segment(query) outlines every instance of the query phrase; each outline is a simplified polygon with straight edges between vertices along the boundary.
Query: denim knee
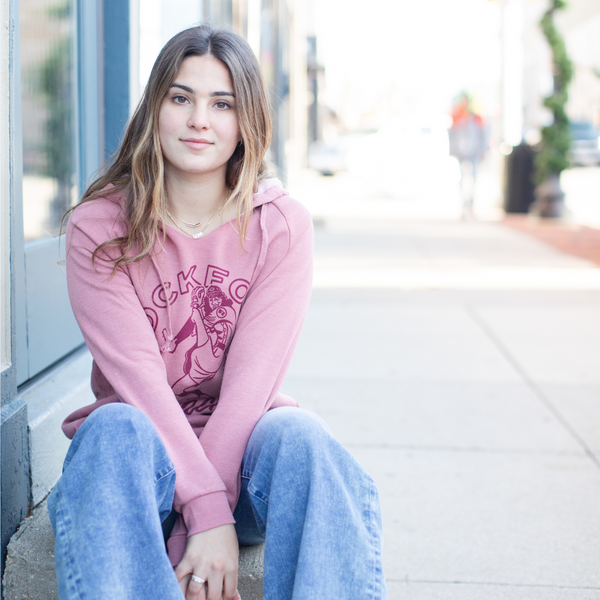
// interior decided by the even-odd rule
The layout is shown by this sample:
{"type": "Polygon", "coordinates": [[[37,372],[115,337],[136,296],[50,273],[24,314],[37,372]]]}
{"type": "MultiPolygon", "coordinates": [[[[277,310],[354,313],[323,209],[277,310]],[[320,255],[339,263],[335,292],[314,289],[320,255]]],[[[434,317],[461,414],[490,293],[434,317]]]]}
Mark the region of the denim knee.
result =
{"type": "Polygon", "coordinates": [[[64,469],[83,444],[95,446],[97,452],[102,454],[113,453],[121,455],[125,452],[136,449],[149,456],[157,452],[162,457],[166,452],[150,419],[140,410],[125,403],[118,402],[106,404],[93,411],[79,428],[71,444],[65,460],[64,469]]]}
{"type": "Polygon", "coordinates": [[[92,431],[101,431],[104,436],[109,435],[113,435],[120,436],[129,433],[135,433],[142,438],[156,436],[156,431],[150,419],[139,409],[125,403],[115,402],[100,407],[92,412],[81,426],[77,433],[85,434],[92,431]]]}
{"type": "Polygon", "coordinates": [[[327,423],[317,414],[301,408],[293,407],[281,407],[268,411],[263,418],[267,424],[273,424],[282,434],[308,438],[315,437],[317,438],[325,434],[325,436],[332,436],[331,431],[327,423]]]}
{"type": "Polygon", "coordinates": [[[287,428],[308,432],[315,430],[319,432],[322,430],[331,435],[331,430],[328,424],[317,414],[309,410],[297,407],[286,406],[273,409],[267,412],[264,418],[272,418],[281,423],[287,428]]]}
{"type": "Polygon", "coordinates": [[[337,443],[331,432],[329,427],[321,417],[309,411],[294,407],[279,407],[268,412],[261,420],[258,427],[264,431],[263,436],[279,446],[279,452],[284,451],[286,447],[296,455],[313,456],[323,456],[325,448],[337,443]]]}
{"type": "Polygon", "coordinates": [[[269,411],[263,418],[266,426],[272,425],[275,431],[268,430],[269,437],[274,435],[278,445],[278,455],[293,461],[294,469],[299,473],[303,468],[323,470],[332,475],[337,472],[340,477],[348,483],[359,483],[369,488],[376,501],[378,501],[378,495],[377,488],[372,478],[340,442],[334,437],[328,424],[318,415],[309,411],[293,407],[281,407],[269,411]]]}
{"type": "Polygon", "coordinates": [[[134,424],[137,426],[151,425],[150,419],[139,409],[123,402],[111,402],[100,407],[93,411],[87,418],[83,426],[88,423],[94,423],[98,422],[103,424],[102,427],[118,427],[130,423],[134,424]]]}

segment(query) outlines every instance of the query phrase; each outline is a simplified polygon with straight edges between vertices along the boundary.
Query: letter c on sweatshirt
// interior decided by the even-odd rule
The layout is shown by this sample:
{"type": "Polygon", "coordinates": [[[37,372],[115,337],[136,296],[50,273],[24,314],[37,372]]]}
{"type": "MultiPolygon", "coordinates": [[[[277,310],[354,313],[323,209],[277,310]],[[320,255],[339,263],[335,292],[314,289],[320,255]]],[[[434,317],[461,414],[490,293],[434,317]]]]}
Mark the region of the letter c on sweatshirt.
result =
{"type": "MultiPolygon", "coordinates": [[[[170,290],[171,286],[171,282],[164,282],[164,286],[159,284],[154,290],[152,294],[152,300],[155,306],[162,308],[167,308],[167,302],[164,289],[170,290]]],[[[172,305],[178,297],[178,293],[174,290],[170,295],[168,301],[169,304],[172,305]]]]}

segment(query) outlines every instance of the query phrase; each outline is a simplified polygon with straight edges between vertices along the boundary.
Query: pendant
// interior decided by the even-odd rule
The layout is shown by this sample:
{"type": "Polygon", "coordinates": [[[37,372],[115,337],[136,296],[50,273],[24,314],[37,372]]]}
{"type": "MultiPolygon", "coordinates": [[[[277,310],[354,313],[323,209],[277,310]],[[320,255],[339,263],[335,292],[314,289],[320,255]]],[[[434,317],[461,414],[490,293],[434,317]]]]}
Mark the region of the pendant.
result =
{"type": "Polygon", "coordinates": [[[194,239],[201,237],[203,234],[203,232],[200,232],[196,234],[191,234],[194,239]]]}

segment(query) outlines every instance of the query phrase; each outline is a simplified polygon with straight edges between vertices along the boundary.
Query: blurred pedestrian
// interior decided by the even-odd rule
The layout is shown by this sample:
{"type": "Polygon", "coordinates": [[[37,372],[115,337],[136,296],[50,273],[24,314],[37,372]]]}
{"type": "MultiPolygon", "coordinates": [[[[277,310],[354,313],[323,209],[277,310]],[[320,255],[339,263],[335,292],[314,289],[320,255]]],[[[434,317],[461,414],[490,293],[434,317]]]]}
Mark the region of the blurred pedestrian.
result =
{"type": "Polygon", "coordinates": [[[463,217],[472,216],[474,196],[479,164],[488,148],[486,127],[483,118],[474,110],[471,96],[466,92],[461,92],[455,100],[452,110],[452,125],[449,131],[450,154],[459,161],[461,174],[460,189],[463,208],[463,217]]]}
{"type": "Polygon", "coordinates": [[[180,600],[238,600],[238,545],[265,542],[264,597],[269,600],[387,599],[381,564],[381,527],[378,495],[372,479],[333,437],[324,421],[279,392],[300,333],[311,291],[313,233],[310,214],[268,172],[264,159],[271,139],[269,105],[259,66],[251,47],[237,34],[203,25],[176,34],[161,51],[119,150],[71,212],[67,227],[67,280],[72,307],[94,359],[91,384],[97,400],[66,418],[62,428],[72,440],[60,479],[47,502],[56,540],[55,556],[60,600],[180,600]]]}

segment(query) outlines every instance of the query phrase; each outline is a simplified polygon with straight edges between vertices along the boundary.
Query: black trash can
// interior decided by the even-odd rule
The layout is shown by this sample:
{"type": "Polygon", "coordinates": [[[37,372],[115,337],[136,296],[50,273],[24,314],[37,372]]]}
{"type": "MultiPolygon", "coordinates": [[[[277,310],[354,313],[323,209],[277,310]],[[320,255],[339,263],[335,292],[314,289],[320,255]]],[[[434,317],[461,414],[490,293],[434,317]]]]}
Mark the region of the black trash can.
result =
{"type": "Polygon", "coordinates": [[[514,147],[512,152],[506,156],[505,167],[504,194],[504,209],[507,214],[524,213],[528,213],[530,207],[535,199],[534,195],[535,187],[533,180],[535,151],[532,147],[526,144],[521,144],[518,146],[514,147]]]}

